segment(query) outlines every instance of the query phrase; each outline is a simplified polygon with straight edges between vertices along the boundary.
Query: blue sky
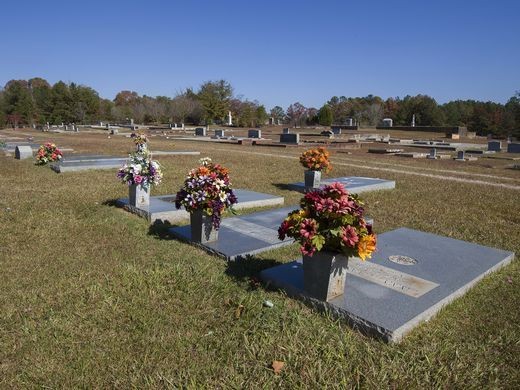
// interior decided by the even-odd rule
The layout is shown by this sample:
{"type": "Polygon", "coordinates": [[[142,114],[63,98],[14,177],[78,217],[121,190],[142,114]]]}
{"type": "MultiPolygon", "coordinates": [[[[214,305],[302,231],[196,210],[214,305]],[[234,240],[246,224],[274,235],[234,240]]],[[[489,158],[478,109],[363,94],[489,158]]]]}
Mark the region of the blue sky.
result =
{"type": "Polygon", "coordinates": [[[225,79],[232,83],[236,95],[263,103],[269,109],[275,105],[287,106],[297,101],[307,106],[319,107],[332,96],[364,96],[371,94],[383,97],[428,94],[441,103],[458,98],[505,102],[520,89],[520,1],[461,1],[398,1],[303,0],[255,1],[240,0],[204,1],[97,1],[18,1],[5,1],[1,6],[0,41],[0,86],[12,79],[27,79],[38,75],[53,83],[59,80],[87,85],[98,91],[102,97],[113,99],[119,90],[134,90],[140,94],[173,96],[186,87],[198,88],[203,81],[225,79]]]}

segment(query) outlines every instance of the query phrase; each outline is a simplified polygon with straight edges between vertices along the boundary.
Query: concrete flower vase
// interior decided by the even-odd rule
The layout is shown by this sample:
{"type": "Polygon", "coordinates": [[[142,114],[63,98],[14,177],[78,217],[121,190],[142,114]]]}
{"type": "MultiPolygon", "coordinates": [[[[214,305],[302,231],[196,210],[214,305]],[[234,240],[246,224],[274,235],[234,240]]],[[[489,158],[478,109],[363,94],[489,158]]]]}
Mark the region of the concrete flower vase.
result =
{"type": "Polygon", "coordinates": [[[304,287],[305,292],[312,297],[316,298],[323,301],[329,301],[344,293],[345,283],[347,271],[348,259],[346,256],[334,252],[323,251],[314,253],[313,257],[305,255],[303,257],[304,287]]]}
{"type": "Polygon", "coordinates": [[[204,243],[213,242],[218,240],[218,230],[215,229],[212,222],[212,217],[208,215],[201,210],[195,210],[190,215],[191,241],[199,243],[204,243]]]}

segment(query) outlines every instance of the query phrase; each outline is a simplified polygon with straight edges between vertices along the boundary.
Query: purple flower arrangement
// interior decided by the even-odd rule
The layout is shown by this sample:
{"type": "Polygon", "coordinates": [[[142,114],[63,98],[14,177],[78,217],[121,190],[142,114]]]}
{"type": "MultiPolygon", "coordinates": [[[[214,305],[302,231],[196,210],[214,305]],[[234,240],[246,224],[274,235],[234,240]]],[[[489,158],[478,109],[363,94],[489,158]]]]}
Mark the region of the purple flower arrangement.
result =
{"type": "Polygon", "coordinates": [[[212,217],[212,222],[215,229],[219,229],[221,220],[222,213],[228,208],[233,211],[232,206],[237,203],[237,198],[232,189],[228,170],[219,164],[215,164],[208,158],[204,158],[200,160],[201,165],[197,168],[191,170],[188,174],[181,189],[177,192],[175,203],[178,209],[184,206],[188,212],[200,210],[212,217]]]}

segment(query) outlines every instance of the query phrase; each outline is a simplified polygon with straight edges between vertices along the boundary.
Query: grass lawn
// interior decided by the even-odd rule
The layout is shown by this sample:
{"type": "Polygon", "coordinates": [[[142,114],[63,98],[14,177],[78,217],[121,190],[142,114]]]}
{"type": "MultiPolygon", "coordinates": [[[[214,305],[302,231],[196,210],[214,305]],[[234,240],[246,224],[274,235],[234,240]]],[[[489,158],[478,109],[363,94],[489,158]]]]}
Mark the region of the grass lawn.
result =
{"type": "MultiPolygon", "coordinates": [[[[117,181],[114,170],[56,174],[47,167],[36,167],[31,160],[17,161],[11,156],[0,155],[0,272],[0,388],[98,388],[102,387],[273,388],[361,387],[366,388],[516,388],[520,386],[520,269],[518,259],[487,278],[428,322],[415,329],[403,342],[394,345],[371,339],[279,292],[266,290],[250,281],[260,270],[295,259],[300,254],[296,245],[258,255],[248,262],[228,263],[192,246],[173,240],[150,228],[148,222],[111,205],[113,200],[127,195],[127,188],[117,181]],[[286,363],[278,375],[271,367],[274,359],[286,363]],[[262,307],[263,300],[273,301],[274,308],[262,307]]],[[[378,233],[404,226],[520,253],[520,172],[506,169],[508,162],[481,159],[474,163],[403,159],[369,154],[364,150],[332,155],[334,170],[328,176],[369,176],[396,180],[396,189],[363,194],[378,233]]],[[[302,150],[177,141],[152,137],[150,150],[196,150],[229,168],[235,187],[285,196],[286,205],[297,204],[301,194],[285,189],[287,183],[301,181],[304,173],[296,158],[302,150]]],[[[51,140],[80,152],[123,155],[134,147],[127,137],[86,134],[45,134],[27,130],[22,133],[34,136],[36,142],[51,140]]],[[[198,156],[158,156],[165,173],[163,185],[154,189],[152,195],[176,193],[189,169],[197,165],[198,156]]],[[[2,131],[9,136],[21,133],[2,131]]]]}

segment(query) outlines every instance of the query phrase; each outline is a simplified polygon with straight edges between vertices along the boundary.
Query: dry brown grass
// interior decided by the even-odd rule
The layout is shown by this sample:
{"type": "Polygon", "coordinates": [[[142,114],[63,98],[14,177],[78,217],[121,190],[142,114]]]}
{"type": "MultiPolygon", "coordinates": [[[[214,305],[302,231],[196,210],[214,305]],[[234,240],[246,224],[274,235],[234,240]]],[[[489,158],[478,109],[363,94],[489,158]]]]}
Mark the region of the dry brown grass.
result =
{"type": "MultiPolygon", "coordinates": [[[[295,245],[260,255],[245,263],[230,264],[182,242],[160,239],[149,227],[146,221],[107,204],[111,200],[125,195],[127,189],[116,180],[114,170],[56,174],[49,169],[0,155],[1,172],[0,203],[0,267],[3,277],[0,286],[0,388],[52,387],[71,388],[127,387],[318,388],[324,387],[405,388],[516,388],[519,382],[520,265],[517,261],[487,278],[429,322],[414,330],[400,345],[389,345],[365,337],[346,326],[316,312],[278,292],[250,288],[249,280],[257,271],[299,256],[295,245]],[[274,359],[286,362],[281,375],[275,375],[269,367],[274,359]],[[271,310],[261,306],[266,298],[275,303],[271,310]],[[236,319],[237,306],[244,305],[243,315],[236,319]]],[[[496,187],[484,183],[503,183],[520,186],[520,172],[449,161],[407,161],[394,157],[370,155],[362,150],[351,155],[333,155],[335,167],[330,176],[374,176],[396,180],[397,189],[363,194],[379,233],[404,226],[513,251],[520,252],[520,190],[496,187]],[[484,181],[480,184],[455,182],[444,179],[451,176],[484,181]],[[410,175],[405,172],[432,172],[436,177],[410,175]],[[379,167],[390,167],[394,171],[375,171],[379,167]]],[[[235,187],[282,195],[288,204],[297,204],[300,195],[285,189],[284,184],[301,180],[302,170],[297,161],[299,150],[174,141],[152,137],[151,150],[197,150],[230,168],[235,187]]],[[[51,140],[84,153],[124,154],[133,146],[122,136],[25,132],[39,141],[51,140]]],[[[164,184],[153,191],[156,195],[176,192],[186,172],[197,163],[198,156],[159,156],[165,171],[164,184]]]]}

